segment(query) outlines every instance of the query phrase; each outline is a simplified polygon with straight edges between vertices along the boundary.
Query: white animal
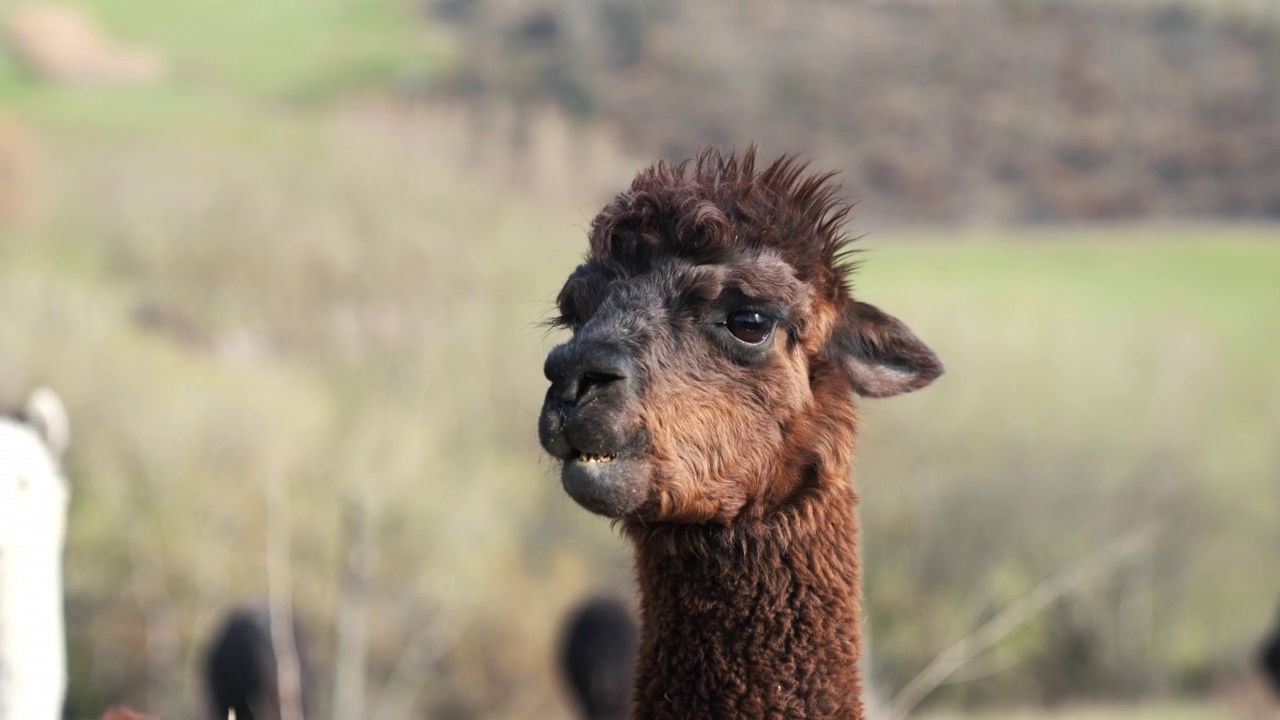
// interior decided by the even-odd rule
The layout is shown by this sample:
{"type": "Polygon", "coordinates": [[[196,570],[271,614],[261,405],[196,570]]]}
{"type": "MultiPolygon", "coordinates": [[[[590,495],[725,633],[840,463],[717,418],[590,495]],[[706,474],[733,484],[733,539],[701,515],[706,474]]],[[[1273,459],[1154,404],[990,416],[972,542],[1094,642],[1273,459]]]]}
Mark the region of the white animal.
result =
{"type": "Polygon", "coordinates": [[[57,395],[45,387],[32,393],[21,416],[0,418],[0,720],[56,720],[61,717],[66,686],[65,640],[63,613],[62,564],[69,486],[60,466],[71,436],[67,413],[57,395]]]}

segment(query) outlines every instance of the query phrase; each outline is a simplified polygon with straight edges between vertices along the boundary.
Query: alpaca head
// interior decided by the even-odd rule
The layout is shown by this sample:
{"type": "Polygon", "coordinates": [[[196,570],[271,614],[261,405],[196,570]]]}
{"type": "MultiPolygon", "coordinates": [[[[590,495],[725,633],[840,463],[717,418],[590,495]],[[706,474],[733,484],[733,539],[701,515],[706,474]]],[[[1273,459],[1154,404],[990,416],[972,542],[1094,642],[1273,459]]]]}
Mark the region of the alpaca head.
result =
{"type": "MultiPolygon", "coordinates": [[[[271,617],[264,604],[234,608],[224,619],[205,652],[203,676],[211,719],[222,720],[233,710],[239,720],[266,720],[280,717],[281,702],[277,674],[277,664],[271,629],[271,617]]],[[[309,707],[308,690],[311,684],[311,666],[307,649],[307,638],[295,616],[292,626],[292,640],[299,665],[301,701],[304,711],[309,707]]]]}
{"type": "Polygon", "coordinates": [[[639,641],[636,623],[626,605],[618,599],[603,597],[587,600],[569,615],[561,637],[560,668],[585,718],[592,720],[624,719],[628,711],[632,677],[639,641]]]}
{"type": "Polygon", "coordinates": [[[852,393],[879,398],[921,388],[943,372],[934,354],[897,319],[852,298],[848,285],[847,238],[841,231],[848,208],[829,174],[807,175],[805,165],[787,156],[760,170],[751,151],[740,157],[711,151],[678,166],[660,162],[642,173],[591,222],[589,253],[560,290],[558,324],[573,331],[571,340],[551,350],[544,369],[550,385],[540,418],[539,433],[544,450],[563,462],[562,482],[567,492],[586,509],[614,518],[649,523],[733,523],[744,516],[763,516],[800,490],[801,479],[832,458],[847,458],[853,449],[852,393]]]}

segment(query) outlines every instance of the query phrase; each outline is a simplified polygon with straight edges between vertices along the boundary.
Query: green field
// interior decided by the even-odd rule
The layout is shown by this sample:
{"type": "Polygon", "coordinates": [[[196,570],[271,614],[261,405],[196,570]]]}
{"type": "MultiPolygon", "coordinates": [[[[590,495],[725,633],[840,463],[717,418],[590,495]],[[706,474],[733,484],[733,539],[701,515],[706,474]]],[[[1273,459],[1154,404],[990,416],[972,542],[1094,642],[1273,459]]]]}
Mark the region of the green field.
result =
{"type": "MultiPolygon", "coordinates": [[[[197,713],[199,648],[228,604],[265,595],[266,483],[283,478],[290,496],[294,597],[326,671],[343,558],[342,513],[348,498],[365,498],[372,522],[370,706],[418,708],[425,717],[560,718],[568,712],[549,661],[560,614],[589,590],[629,591],[629,561],[621,539],[567,500],[535,441],[535,415],[543,395],[542,358],[559,337],[539,325],[583,247],[584,226],[612,186],[556,198],[466,167],[451,131],[368,121],[354,97],[448,62],[448,36],[408,22],[409,8],[381,2],[134,3],[100,0],[89,5],[122,36],[165,50],[176,72],[165,86],[115,93],[46,89],[0,67],[0,102],[27,127],[38,162],[36,217],[0,231],[0,406],[15,405],[33,385],[51,384],[67,399],[74,425],[67,587],[74,717],[123,699],[169,718],[197,713]]],[[[1101,573],[1020,628],[931,696],[925,713],[1069,703],[1084,694],[1105,708],[967,718],[1232,718],[1216,691],[1242,674],[1280,595],[1275,566],[1280,540],[1280,226],[1201,224],[1018,229],[881,231],[867,236],[855,293],[906,320],[942,356],[949,373],[931,389],[901,399],[865,403],[858,483],[863,499],[869,623],[877,686],[888,697],[941,651],[1044,580],[1118,538],[1140,530],[1148,543],[1136,559],[1101,573]],[[1190,705],[1136,707],[1134,699],[1193,698],[1190,705]]]]}
{"type": "MultiPolygon", "coordinates": [[[[884,242],[867,263],[863,293],[906,316],[948,364],[948,375],[928,392],[873,410],[860,465],[867,538],[869,599],[875,639],[909,657],[921,635],[953,638],[1026,592],[1027,587],[1129,532],[1151,533],[1150,548],[1140,560],[1097,579],[997,648],[987,664],[1024,670],[948,691],[969,698],[1054,697],[1054,683],[1087,682],[1122,694],[1128,688],[1191,684],[1247,662],[1258,628],[1268,625],[1278,587],[1270,570],[1280,539],[1280,455],[1274,435],[1280,424],[1280,386],[1275,382],[1280,325],[1265,308],[1280,307],[1275,274],[1280,267],[1279,233],[1269,228],[1202,228],[1188,229],[1103,228],[964,238],[945,244],[884,242]],[[1059,662],[1075,649],[1083,666],[1064,671],[1059,662]],[[1050,659],[1032,659],[1047,646],[1058,648],[1050,659]],[[881,573],[888,590],[882,597],[873,583],[881,573]],[[1084,667],[1106,656],[1107,671],[1084,667]]],[[[900,682],[929,659],[927,651],[889,675],[900,682]]]]}
{"type": "MultiPolygon", "coordinates": [[[[628,588],[626,552],[608,528],[564,499],[533,438],[543,354],[557,340],[537,325],[581,248],[585,210],[547,206],[479,178],[405,155],[392,138],[365,138],[311,117],[300,141],[267,147],[192,137],[101,139],[56,129],[46,133],[47,211],[42,221],[6,235],[0,250],[0,395],[12,402],[35,383],[50,383],[66,396],[77,425],[70,469],[76,489],[67,556],[76,708],[124,695],[181,711],[191,707],[197,646],[227,603],[264,593],[264,483],[274,472],[288,478],[293,508],[294,574],[302,617],[323,632],[330,622],[340,569],[342,498],[367,495],[376,527],[374,679],[387,685],[412,638],[402,628],[425,616],[437,651],[449,659],[413,688],[428,708],[467,702],[493,717],[521,717],[526,703],[552,716],[563,708],[547,665],[556,616],[589,588],[628,588]],[[164,675],[148,677],[147,609],[163,606],[176,637],[164,675]]],[[[981,662],[1004,670],[940,690],[941,701],[1036,703],[1080,682],[1054,674],[1060,644],[1083,638],[1096,650],[1082,669],[1105,694],[1197,685],[1197,679],[1240,669],[1280,590],[1272,572],[1280,522],[1277,361],[1280,248],[1270,227],[1138,228],[879,234],[867,238],[857,293],[906,319],[948,364],[948,376],[924,393],[867,406],[860,464],[872,633],[880,684],[895,688],[989,613],[1133,527],[1149,528],[1158,541],[1138,565],[1102,576],[1007,639],[981,662]]]]}
{"type": "MultiPolygon", "coordinates": [[[[236,107],[315,103],[341,93],[385,87],[396,82],[423,79],[448,61],[452,39],[429,23],[414,22],[409,5],[387,0],[275,0],[271,2],[193,0],[178,4],[156,1],[88,0],[77,4],[117,41],[153,49],[165,60],[167,80],[156,86],[113,93],[50,90],[30,83],[6,55],[0,58],[0,104],[39,114],[48,120],[79,125],[160,127],[172,122],[202,122],[236,107]]],[[[22,5],[15,0],[3,0],[0,12],[22,5]]]]}

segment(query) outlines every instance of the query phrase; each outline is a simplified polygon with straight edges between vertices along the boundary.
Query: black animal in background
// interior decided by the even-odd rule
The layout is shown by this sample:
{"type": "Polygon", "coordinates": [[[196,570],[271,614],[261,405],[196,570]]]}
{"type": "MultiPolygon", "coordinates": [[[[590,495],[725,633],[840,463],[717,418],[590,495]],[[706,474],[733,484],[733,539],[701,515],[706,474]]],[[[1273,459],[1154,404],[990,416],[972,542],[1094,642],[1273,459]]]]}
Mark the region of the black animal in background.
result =
{"type": "Polygon", "coordinates": [[[1259,664],[1261,671],[1275,693],[1280,697],[1280,615],[1278,615],[1275,627],[1268,638],[1264,642],[1259,654],[1259,664]]]}
{"type": "MultiPolygon", "coordinates": [[[[266,608],[242,607],[229,612],[213,639],[204,658],[204,680],[211,717],[215,720],[225,720],[231,710],[235,711],[237,720],[276,720],[281,716],[276,657],[271,637],[270,620],[266,608]]],[[[293,632],[300,668],[303,702],[305,708],[309,672],[302,638],[295,622],[293,632]]]]}
{"type": "Polygon", "coordinates": [[[637,625],[628,607],[621,601],[610,598],[594,598],[583,603],[568,616],[562,635],[560,655],[561,670],[586,720],[625,720],[629,712],[633,672],[638,650],[638,634],[637,625]]]}

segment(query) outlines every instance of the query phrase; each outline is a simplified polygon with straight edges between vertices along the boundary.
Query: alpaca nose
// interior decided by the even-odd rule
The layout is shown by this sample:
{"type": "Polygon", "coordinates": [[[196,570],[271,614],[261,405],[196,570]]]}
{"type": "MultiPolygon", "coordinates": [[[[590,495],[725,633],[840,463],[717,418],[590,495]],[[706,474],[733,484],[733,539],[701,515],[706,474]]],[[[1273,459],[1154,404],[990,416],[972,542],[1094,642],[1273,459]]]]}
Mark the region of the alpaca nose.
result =
{"type": "Polygon", "coordinates": [[[581,406],[609,388],[627,380],[631,373],[631,363],[628,355],[619,346],[609,343],[569,343],[553,349],[546,360],[543,372],[552,384],[549,395],[569,405],[581,406]]]}

